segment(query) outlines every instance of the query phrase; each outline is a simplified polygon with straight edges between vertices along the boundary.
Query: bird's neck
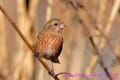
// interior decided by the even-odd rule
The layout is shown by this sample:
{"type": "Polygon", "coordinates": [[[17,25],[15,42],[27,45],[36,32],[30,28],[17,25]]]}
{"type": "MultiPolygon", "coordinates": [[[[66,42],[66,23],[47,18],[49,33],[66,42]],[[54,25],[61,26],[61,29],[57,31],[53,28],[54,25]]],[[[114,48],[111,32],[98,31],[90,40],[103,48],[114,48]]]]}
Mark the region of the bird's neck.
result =
{"type": "Polygon", "coordinates": [[[62,35],[62,33],[61,32],[57,32],[49,31],[50,34],[58,35],[62,35]]]}
{"type": "Polygon", "coordinates": [[[49,31],[49,29],[45,29],[46,32],[53,34],[62,34],[62,31],[60,30],[58,31],[50,29],[49,31]]]}

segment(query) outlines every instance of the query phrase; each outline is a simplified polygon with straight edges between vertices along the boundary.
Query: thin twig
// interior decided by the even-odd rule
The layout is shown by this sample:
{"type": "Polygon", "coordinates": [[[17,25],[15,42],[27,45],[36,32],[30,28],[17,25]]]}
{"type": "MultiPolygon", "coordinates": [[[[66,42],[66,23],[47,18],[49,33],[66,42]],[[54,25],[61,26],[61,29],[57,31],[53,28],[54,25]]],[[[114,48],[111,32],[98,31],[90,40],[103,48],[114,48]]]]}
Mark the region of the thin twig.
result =
{"type": "MultiPolygon", "coordinates": [[[[1,11],[11,24],[16,31],[25,43],[30,50],[34,53],[34,49],[32,48],[30,44],[25,37],[18,28],[18,27],[14,21],[10,18],[6,12],[2,7],[0,4],[0,9],[1,11]]],[[[54,71],[51,71],[50,67],[43,61],[41,57],[36,57],[44,67],[55,80],[59,80],[59,79],[56,75],[55,77],[55,73],[52,72],[54,71]]]]}
{"type": "MultiPolygon", "coordinates": [[[[86,30],[87,33],[90,41],[95,51],[95,54],[98,56],[99,60],[98,60],[101,66],[105,72],[107,76],[109,79],[109,80],[113,80],[112,77],[109,72],[107,68],[107,67],[104,66],[104,63],[102,58],[100,54],[98,49],[93,40],[93,38],[90,34],[88,29],[86,29],[88,28],[84,26],[86,25],[83,25],[85,30],[86,30]]],[[[84,23],[83,22],[83,24],[84,24],[84,23]]]]}
{"type": "Polygon", "coordinates": [[[104,66],[104,63],[98,49],[93,40],[93,38],[90,34],[90,32],[86,26],[84,22],[83,21],[83,25],[86,32],[93,47],[97,56],[98,56],[99,60],[98,60],[101,66],[105,72],[107,76],[109,79],[109,80],[113,80],[107,68],[107,67],[104,66]]]}
{"type": "Polygon", "coordinates": [[[70,74],[72,73],[65,72],[62,72],[58,73],[54,76],[57,76],[65,74],[70,74]]]}
{"type": "MultiPolygon", "coordinates": [[[[94,34],[93,30],[94,32],[95,30],[96,29],[105,40],[108,45],[108,46],[110,49],[111,53],[113,53],[113,54],[116,58],[119,63],[120,63],[120,57],[116,55],[114,49],[112,48],[112,44],[111,43],[108,39],[106,35],[106,33],[105,35],[101,29],[99,29],[99,25],[97,24],[91,25],[90,23],[94,22],[94,20],[90,20],[88,13],[86,9],[86,7],[79,3],[75,3],[79,5],[75,6],[72,2],[73,1],[69,1],[69,3],[77,12],[79,16],[79,11],[81,10],[80,14],[82,14],[83,23],[84,22],[85,22],[87,29],[88,27],[89,32],[93,32],[89,34],[94,34]],[[90,28],[89,27],[89,26],[94,26],[90,28]]],[[[115,18],[116,12],[120,3],[120,1],[119,0],[115,0],[117,1],[115,2],[113,8],[111,12],[110,21],[109,19],[108,23],[107,27],[109,27],[111,26],[109,25],[113,23],[113,18],[115,18]]],[[[107,28],[109,29],[111,28],[107,28]]]]}
{"type": "MultiPolygon", "coordinates": [[[[101,66],[105,72],[107,76],[109,79],[109,80],[113,80],[108,70],[104,65],[102,58],[99,53],[99,50],[98,50],[96,45],[95,44],[91,35],[90,36],[90,31],[92,31],[88,29],[89,25],[90,27],[89,22],[84,21],[87,19],[83,20],[83,25],[85,29],[86,30],[88,31],[86,31],[89,37],[89,39],[92,45],[95,50],[96,55],[99,57],[99,62],[101,66]]],[[[77,12],[78,10],[79,12],[78,7],[75,8],[77,12]]],[[[82,9],[83,11],[84,7],[82,7],[82,9]]],[[[87,18],[88,18],[86,14],[85,16],[87,18]]],[[[72,4],[72,6],[73,6],[73,5],[72,4]]],[[[78,13],[78,15],[79,15],[79,14],[78,13]]],[[[82,17],[82,19],[83,19],[83,18],[82,17]]],[[[81,22],[80,21],[80,23],[81,23],[81,22]]]]}
{"type": "Polygon", "coordinates": [[[100,60],[98,60],[101,66],[104,70],[107,76],[110,80],[113,80],[112,77],[109,72],[107,68],[108,67],[105,67],[101,56],[98,49],[93,40],[92,36],[89,36],[89,39],[95,51],[96,55],[98,55],[99,59],[100,60]]]}

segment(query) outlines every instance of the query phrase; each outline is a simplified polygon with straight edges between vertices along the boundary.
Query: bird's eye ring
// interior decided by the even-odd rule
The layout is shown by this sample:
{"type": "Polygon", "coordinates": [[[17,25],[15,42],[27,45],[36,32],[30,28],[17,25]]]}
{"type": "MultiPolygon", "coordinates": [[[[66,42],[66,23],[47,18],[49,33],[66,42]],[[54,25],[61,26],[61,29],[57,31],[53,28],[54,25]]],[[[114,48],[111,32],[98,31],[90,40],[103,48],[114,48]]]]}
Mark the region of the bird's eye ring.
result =
{"type": "Polygon", "coordinates": [[[57,24],[59,23],[54,23],[55,26],[59,25],[57,24]]]}

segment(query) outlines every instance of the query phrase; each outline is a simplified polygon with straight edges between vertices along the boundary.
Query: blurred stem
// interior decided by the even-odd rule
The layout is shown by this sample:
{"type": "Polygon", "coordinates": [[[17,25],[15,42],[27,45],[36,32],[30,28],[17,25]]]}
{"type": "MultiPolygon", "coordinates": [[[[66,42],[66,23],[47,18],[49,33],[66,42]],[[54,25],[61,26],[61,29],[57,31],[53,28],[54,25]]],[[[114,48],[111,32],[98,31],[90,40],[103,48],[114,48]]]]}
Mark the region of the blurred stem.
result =
{"type": "MultiPolygon", "coordinates": [[[[91,41],[92,46],[94,49],[95,53],[98,57],[99,58],[95,59],[97,63],[98,60],[102,68],[105,72],[107,76],[109,79],[109,80],[113,80],[107,68],[108,67],[105,67],[102,59],[98,49],[97,46],[96,47],[94,40],[93,42],[93,37],[95,33],[95,30],[96,26],[92,25],[92,22],[89,17],[88,13],[85,8],[86,7],[80,7],[78,6],[74,8],[73,4],[71,6],[73,7],[77,13],[77,14],[80,19],[81,20],[82,20],[83,25],[88,37],[89,37],[90,43],[91,41]],[[90,28],[90,26],[91,26],[91,27],[90,28]],[[93,26],[93,27],[92,28],[92,26],[93,26]]],[[[79,21],[80,23],[82,22],[80,21],[79,21]]],[[[94,67],[96,65],[95,63],[94,67]]],[[[79,5],[80,5],[80,4],[79,3],[79,5]]],[[[81,5],[82,5],[82,4],[81,3],[81,5]]]]}
{"type": "MultiPolygon", "coordinates": [[[[7,50],[6,37],[6,30],[4,20],[4,15],[3,17],[2,13],[0,13],[0,80],[9,80],[8,76],[9,77],[8,73],[9,73],[8,61],[9,63],[7,50]]],[[[0,1],[1,5],[2,3],[2,1],[0,1]]]]}
{"type": "MultiPolygon", "coordinates": [[[[11,19],[1,6],[0,4],[0,9],[4,15],[12,25],[16,31],[20,36],[25,43],[32,52],[34,53],[34,49],[32,48],[30,44],[25,37],[18,28],[19,27],[15,24],[16,23],[11,20],[11,19]]],[[[41,57],[36,57],[41,63],[48,72],[50,73],[51,71],[50,67],[43,61],[41,57]]],[[[57,76],[54,75],[56,74],[51,74],[51,75],[55,80],[59,80],[57,76]]]]}
{"type": "Polygon", "coordinates": [[[120,0],[115,0],[113,6],[111,10],[110,15],[108,18],[108,21],[106,26],[105,33],[107,36],[110,32],[110,30],[114,21],[119,9],[120,5],[120,0]]]}
{"type": "Polygon", "coordinates": [[[47,21],[51,18],[52,6],[53,0],[48,0],[48,4],[46,12],[46,21],[47,21]]]}
{"type": "Polygon", "coordinates": [[[106,74],[109,79],[109,80],[113,80],[111,75],[108,70],[107,67],[105,67],[101,56],[98,49],[97,48],[97,47],[94,42],[92,36],[90,36],[89,39],[95,51],[95,53],[98,57],[98,61],[99,61],[101,66],[104,70],[106,74]]]}

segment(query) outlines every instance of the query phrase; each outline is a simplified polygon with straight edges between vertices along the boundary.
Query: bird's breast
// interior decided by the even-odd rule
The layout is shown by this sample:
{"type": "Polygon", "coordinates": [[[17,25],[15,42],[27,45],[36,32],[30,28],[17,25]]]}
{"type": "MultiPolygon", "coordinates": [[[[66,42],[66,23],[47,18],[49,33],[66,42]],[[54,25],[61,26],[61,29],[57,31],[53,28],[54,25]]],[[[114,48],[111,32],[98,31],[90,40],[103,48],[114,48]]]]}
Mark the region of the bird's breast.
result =
{"type": "Polygon", "coordinates": [[[50,34],[40,34],[39,37],[38,41],[37,39],[36,47],[36,51],[43,54],[47,54],[48,56],[52,55],[56,55],[58,52],[58,50],[61,45],[62,41],[62,37],[60,35],[50,34]]]}

